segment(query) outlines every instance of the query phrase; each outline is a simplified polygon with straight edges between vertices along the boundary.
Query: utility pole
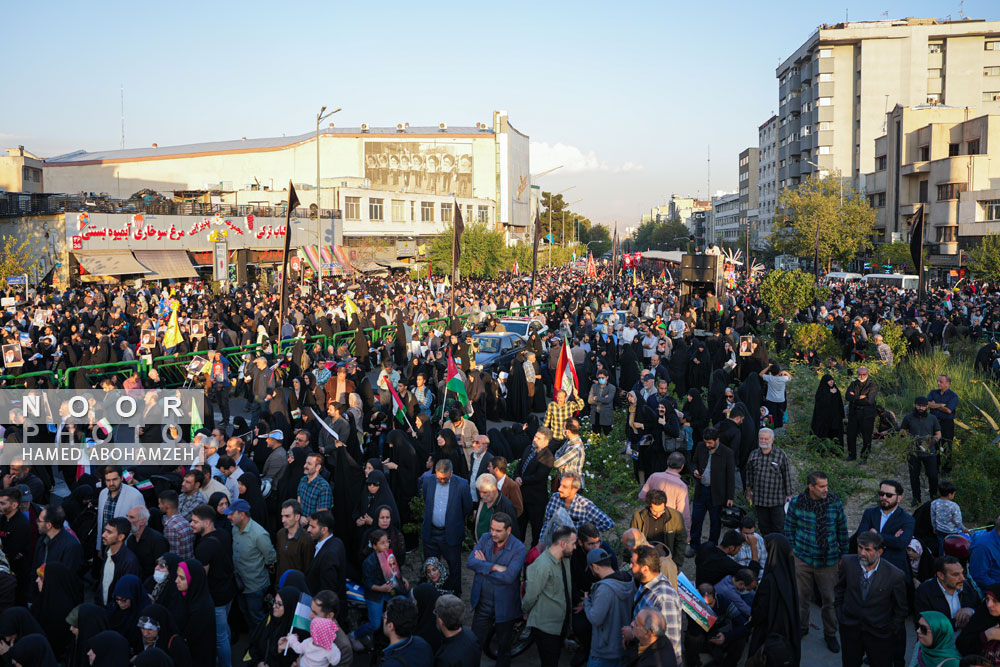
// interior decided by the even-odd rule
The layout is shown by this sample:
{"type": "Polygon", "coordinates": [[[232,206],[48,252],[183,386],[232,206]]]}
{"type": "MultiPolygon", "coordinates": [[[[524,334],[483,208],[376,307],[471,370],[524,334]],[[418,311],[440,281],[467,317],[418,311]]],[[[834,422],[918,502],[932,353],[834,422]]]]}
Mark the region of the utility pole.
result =
{"type": "Polygon", "coordinates": [[[320,110],[316,118],[316,224],[318,271],[318,282],[317,287],[318,291],[322,291],[322,254],[321,249],[323,244],[323,240],[321,232],[321,191],[320,168],[320,123],[330,116],[340,111],[341,107],[324,114],[326,108],[325,104],[320,110]]]}

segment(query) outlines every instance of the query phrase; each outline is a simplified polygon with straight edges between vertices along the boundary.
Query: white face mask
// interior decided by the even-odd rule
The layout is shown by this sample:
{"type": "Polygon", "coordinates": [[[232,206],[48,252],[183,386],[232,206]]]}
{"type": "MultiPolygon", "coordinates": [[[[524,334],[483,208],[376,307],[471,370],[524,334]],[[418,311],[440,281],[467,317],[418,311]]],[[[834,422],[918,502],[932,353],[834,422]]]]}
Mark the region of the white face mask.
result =
{"type": "Polygon", "coordinates": [[[154,570],[153,576],[155,583],[162,583],[166,580],[168,576],[168,572],[158,570],[154,570]]]}

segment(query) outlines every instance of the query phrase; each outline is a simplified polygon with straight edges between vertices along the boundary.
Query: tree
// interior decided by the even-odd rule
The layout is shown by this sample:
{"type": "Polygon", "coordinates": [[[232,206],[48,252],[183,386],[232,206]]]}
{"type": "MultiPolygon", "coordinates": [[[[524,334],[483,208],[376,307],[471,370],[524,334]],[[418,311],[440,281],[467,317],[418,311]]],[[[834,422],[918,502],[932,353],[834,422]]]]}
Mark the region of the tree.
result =
{"type": "Polygon", "coordinates": [[[29,239],[19,242],[15,237],[4,235],[2,239],[2,252],[0,252],[0,280],[5,284],[6,278],[32,273],[38,263],[37,253],[29,245],[29,239]]]}
{"type": "MultiPolygon", "coordinates": [[[[915,273],[917,269],[914,268],[909,244],[905,242],[899,241],[887,244],[876,244],[874,253],[877,262],[881,265],[891,265],[899,269],[895,273],[902,273],[911,269],[915,273]]],[[[924,256],[925,266],[929,266],[928,256],[924,256]]]]}
{"type": "Polygon", "coordinates": [[[817,227],[819,238],[819,261],[827,266],[832,258],[846,264],[859,253],[871,247],[871,237],[876,214],[865,198],[839,179],[830,177],[820,178],[812,176],[795,187],[784,190],[779,197],[779,204],[786,213],[784,226],[776,226],[770,240],[777,250],[803,258],[813,258],[816,249],[817,227]]]}
{"type": "Polygon", "coordinates": [[[782,315],[790,319],[800,310],[809,306],[819,296],[813,276],[798,270],[792,271],[775,270],[768,273],[761,284],[759,289],[762,301],[771,310],[772,316],[782,315]]]}
{"type": "MultiPolygon", "coordinates": [[[[460,277],[495,277],[502,271],[510,270],[510,256],[505,245],[504,235],[502,231],[494,231],[481,223],[466,223],[461,242],[461,252],[459,264],[460,277]]],[[[438,275],[450,275],[452,268],[453,227],[450,225],[432,241],[429,256],[433,274],[438,275]]]]}
{"type": "Polygon", "coordinates": [[[581,226],[580,231],[580,244],[589,247],[589,251],[592,252],[595,258],[599,258],[611,250],[612,242],[608,229],[603,225],[599,224],[593,225],[588,224],[586,228],[581,226]]]}
{"type": "Polygon", "coordinates": [[[635,245],[639,250],[688,250],[690,245],[690,232],[684,224],[677,220],[660,221],[648,220],[640,225],[635,234],[635,245]]]}
{"type": "Polygon", "coordinates": [[[1000,235],[993,234],[983,237],[981,243],[970,251],[970,259],[969,268],[978,278],[987,280],[992,283],[1000,283],[1000,235]]]}

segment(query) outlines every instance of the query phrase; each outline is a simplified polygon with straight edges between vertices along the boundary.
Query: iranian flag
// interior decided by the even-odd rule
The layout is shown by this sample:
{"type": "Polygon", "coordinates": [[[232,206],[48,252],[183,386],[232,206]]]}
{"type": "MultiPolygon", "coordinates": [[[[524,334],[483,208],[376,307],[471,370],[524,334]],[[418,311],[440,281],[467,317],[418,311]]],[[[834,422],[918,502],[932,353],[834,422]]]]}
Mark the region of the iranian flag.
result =
{"type": "Polygon", "coordinates": [[[569,350],[568,341],[564,336],[564,341],[562,346],[557,364],[555,376],[555,389],[557,393],[560,389],[566,391],[568,397],[577,393],[578,389],[578,380],[576,371],[569,350]]]}
{"type": "Polygon", "coordinates": [[[450,349],[448,355],[448,362],[446,378],[446,389],[451,391],[459,400],[463,406],[467,406],[469,401],[464,382],[452,357],[450,349]]]}
{"type": "Polygon", "coordinates": [[[392,408],[393,414],[396,420],[401,426],[408,427],[409,424],[406,415],[405,407],[395,388],[389,380],[386,383],[390,393],[392,401],[392,408]]]}

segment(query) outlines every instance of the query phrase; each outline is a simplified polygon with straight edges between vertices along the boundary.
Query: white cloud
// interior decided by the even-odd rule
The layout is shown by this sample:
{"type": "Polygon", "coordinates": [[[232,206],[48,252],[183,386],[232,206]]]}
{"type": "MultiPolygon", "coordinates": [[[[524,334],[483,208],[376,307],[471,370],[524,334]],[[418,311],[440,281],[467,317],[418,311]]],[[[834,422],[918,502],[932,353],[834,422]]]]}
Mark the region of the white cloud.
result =
{"type": "Polygon", "coordinates": [[[540,173],[556,167],[563,166],[560,171],[569,173],[590,172],[598,171],[605,172],[633,172],[643,170],[643,165],[628,161],[619,166],[610,165],[605,161],[600,159],[594,151],[586,152],[578,147],[559,143],[551,145],[546,142],[530,142],[530,157],[533,173],[540,173]]]}

